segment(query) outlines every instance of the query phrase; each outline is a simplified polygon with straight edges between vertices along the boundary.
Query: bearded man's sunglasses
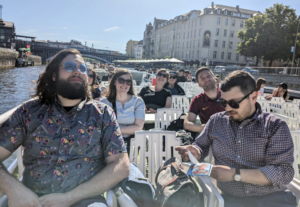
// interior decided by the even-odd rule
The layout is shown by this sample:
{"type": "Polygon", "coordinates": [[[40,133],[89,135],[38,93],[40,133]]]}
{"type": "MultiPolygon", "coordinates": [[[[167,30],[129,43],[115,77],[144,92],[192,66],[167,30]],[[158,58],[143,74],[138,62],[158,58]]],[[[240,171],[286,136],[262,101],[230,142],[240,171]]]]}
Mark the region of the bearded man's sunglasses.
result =
{"type": "MultiPolygon", "coordinates": [[[[68,61],[64,63],[64,69],[68,72],[72,72],[77,69],[77,63],[76,63],[72,61],[68,61]]],[[[84,74],[87,74],[89,70],[89,66],[87,64],[83,63],[82,63],[78,66],[80,71],[80,72],[84,74]]]]}
{"type": "Polygon", "coordinates": [[[217,100],[218,103],[221,107],[226,108],[227,103],[231,108],[236,109],[240,108],[239,107],[239,104],[244,100],[251,94],[255,91],[252,91],[252,92],[243,97],[240,101],[236,102],[231,100],[227,102],[227,101],[221,98],[217,100]]]}
{"type": "Polygon", "coordinates": [[[158,72],[157,76],[164,76],[162,77],[167,78],[167,74],[159,73],[158,72]]]}

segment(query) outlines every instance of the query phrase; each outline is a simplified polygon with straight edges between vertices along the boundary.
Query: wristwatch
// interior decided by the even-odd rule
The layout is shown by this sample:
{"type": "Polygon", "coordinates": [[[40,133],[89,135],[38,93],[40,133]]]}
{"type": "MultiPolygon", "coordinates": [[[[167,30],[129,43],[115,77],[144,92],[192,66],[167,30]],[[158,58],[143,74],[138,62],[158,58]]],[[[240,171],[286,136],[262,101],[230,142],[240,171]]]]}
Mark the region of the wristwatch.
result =
{"type": "Polygon", "coordinates": [[[241,181],[240,169],[236,168],[236,174],[234,176],[234,180],[239,182],[240,181],[241,181]]]}

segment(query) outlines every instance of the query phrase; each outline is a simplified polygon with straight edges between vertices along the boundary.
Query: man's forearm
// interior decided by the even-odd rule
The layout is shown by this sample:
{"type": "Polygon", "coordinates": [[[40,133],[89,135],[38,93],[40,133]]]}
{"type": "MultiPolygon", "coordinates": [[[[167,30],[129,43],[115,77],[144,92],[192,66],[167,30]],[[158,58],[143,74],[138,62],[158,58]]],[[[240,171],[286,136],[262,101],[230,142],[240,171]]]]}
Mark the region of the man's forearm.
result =
{"type": "Polygon", "coordinates": [[[14,177],[9,173],[1,161],[0,162],[0,192],[7,195],[8,193],[9,195],[9,190],[10,190],[16,186],[20,185],[21,183],[14,177]]]}
{"type": "Polygon", "coordinates": [[[193,122],[184,122],[184,129],[194,132],[202,132],[202,131],[204,128],[205,124],[201,124],[193,122]]]}
{"type": "MultiPolygon", "coordinates": [[[[86,198],[99,195],[107,191],[113,187],[121,181],[129,176],[129,162],[122,161],[122,158],[121,161],[117,162],[113,162],[107,165],[104,169],[99,172],[89,180],[81,184],[72,190],[66,193],[67,198],[74,204],[75,203],[86,198]]],[[[122,157],[123,156],[128,155],[125,153],[123,153],[122,157]]]]}
{"type": "Polygon", "coordinates": [[[240,171],[242,180],[240,181],[247,183],[249,183],[255,185],[259,185],[263,186],[264,185],[270,185],[271,183],[263,173],[258,169],[241,169],[240,171]]]}

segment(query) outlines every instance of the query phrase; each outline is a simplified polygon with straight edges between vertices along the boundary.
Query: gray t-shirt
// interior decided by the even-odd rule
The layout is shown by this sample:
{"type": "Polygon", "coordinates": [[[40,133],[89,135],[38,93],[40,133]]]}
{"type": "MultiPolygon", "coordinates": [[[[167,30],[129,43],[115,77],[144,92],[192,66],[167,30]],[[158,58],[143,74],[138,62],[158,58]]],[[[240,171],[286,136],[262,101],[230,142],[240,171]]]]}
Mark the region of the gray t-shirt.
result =
{"type": "MultiPolygon", "coordinates": [[[[124,108],[123,108],[121,103],[117,101],[116,100],[117,117],[117,121],[120,127],[128,126],[129,125],[133,125],[135,122],[135,118],[139,118],[140,119],[145,120],[145,104],[142,98],[132,95],[132,97],[129,101],[124,104],[124,108]]],[[[103,103],[104,103],[112,107],[112,103],[109,102],[106,97],[103,98],[99,101],[103,103]]],[[[123,135],[123,137],[127,137],[129,135],[123,135]]]]}

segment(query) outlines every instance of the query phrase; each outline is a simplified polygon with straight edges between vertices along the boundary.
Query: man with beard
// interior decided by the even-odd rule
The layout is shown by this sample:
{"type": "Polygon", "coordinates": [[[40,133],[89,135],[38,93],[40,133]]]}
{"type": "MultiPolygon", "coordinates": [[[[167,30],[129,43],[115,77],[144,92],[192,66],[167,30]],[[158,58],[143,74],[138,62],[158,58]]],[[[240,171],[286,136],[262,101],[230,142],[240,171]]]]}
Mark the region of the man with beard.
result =
{"type": "Polygon", "coordinates": [[[221,106],[225,108],[226,112],[217,113],[210,118],[201,134],[192,145],[174,148],[181,154],[184,161],[189,161],[187,149],[194,155],[196,159],[202,161],[208,154],[210,147],[215,159],[215,164],[212,168],[211,177],[215,178],[220,189],[225,202],[225,207],[297,207],[296,198],[292,193],[287,190],[287,186],[293,179],[294,175],[293,162],[294,149],[292,137],[286,122],[269,113],[263,112],[260,105],[256,102],[258,94],[254,77],[248,73],[243,71],[234,71],[227,76],[221,86],[222,96],[218,101],[221,106]]]}
{"type": "Polygon", "coordinates": [[[195,75],[198,85],[203,88],[204,92],[194,97],[190,105],[189,111],[186,116],[184,120],[184,129],[193,132],[201,132],[209,119],[213,114],[224,111],[224,109],[217,103],[217,99],[221,98],[221,90],[216,87],[216,83],[214,75],[210,69],[205,67],[202,67],[197,70],[195,75]],[[195,122],[198,115],[201,121],[201,124],[195,122]]]}
{"type": "Polygon", "coordinates": [[[124,143],[115,115],[112,109],[105,104],[93,102],[87,80],[88,68],[79,52],[73,48],[59,52],[47,66],[44,73],[39,76],[36,92],[37,99],[24,102],[0,127],[0,192],[8,195],[8,206],[32,206],[36,207],[47,206],[69,206],[76,207],[87,206],[94,203],[106,203],[102,194],[114,186],[129,175],[129,162],[124,143]],[[25,166],[22,183],[9,174],[1,163],[12,154],[21,144],[24,148],[23,162],[25,166]]]}

